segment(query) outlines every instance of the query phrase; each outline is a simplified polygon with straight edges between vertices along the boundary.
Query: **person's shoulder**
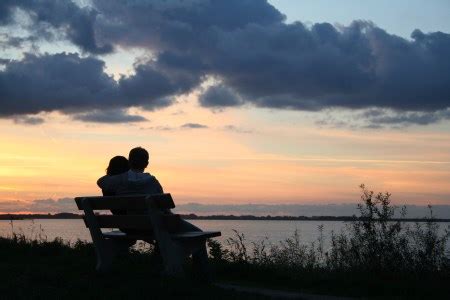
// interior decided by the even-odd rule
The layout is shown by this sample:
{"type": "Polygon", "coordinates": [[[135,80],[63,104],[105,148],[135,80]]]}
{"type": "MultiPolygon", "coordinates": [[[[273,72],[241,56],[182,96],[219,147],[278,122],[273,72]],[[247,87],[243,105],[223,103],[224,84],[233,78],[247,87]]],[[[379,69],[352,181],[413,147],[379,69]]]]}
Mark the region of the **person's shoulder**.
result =
{"type": "Polygon", "coordinates": [[[152,181],[152,185],[154,186],[155,190],[154,192],[158,193],[162,193],[164,192],[163,189],[162,185],[160,183],[157,178],[153,175],[149,174],[152,181]]]}
{"type": "Polygon", "coordinates": [[[158,179],[156,178],[157,177],[149,173],[144,173],[147,174],[147,178],[150,180],[154,181],[158,181],[158,179]]]}
{"type": "Polygon", "coordinates": [[[140,178],[147,180],[156,180],[156,177],[150,173],[148,172],[144,172],[146,173],[142,173],[141,175],[142,177],[140,178]]]}

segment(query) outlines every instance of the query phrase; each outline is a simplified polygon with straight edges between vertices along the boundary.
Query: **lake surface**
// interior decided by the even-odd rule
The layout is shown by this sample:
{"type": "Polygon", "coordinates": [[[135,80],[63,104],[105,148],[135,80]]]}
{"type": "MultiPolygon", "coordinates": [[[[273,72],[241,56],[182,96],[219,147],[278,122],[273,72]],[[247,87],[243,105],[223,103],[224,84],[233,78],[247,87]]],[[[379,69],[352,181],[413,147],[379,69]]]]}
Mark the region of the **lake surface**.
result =
{"type": "MultiPolygon", "coordinates": [[[[205,231],[221,231],[223,235],[217,239],[222,242],[231,237],[235,237],[234,229],[244,234],[249,246],[252,242],[256,242],[265,239],[269,242],[276,243],[294,235],[295,230],[298,230],[301,242],[308,244],[316,240],[319,235],[319,226],[323,224],[323,232],[325,240],[325,245],[329,244],[330,235],[331,231],[338,232],[345,230],[346,222],[340,221],[301,221],[235,220],[188,220],[205,231]]],[[[78,239],[88,241],[92,241],[89,232],[86,228],[83,220],[79,219],[49,220],[51,219],[40,219],[36,220],[15,220],[12,222],[5,220],[0,220],[0,236],[11,236],[12,232],[25,234],[26,237],[36,239],[40,236],[45,237],[49,240],[59,237],[66,241],[74,242],[78,239]]],[[[440,223],[440,232],[444,233],[445,229],[450,229],[448,223],[440,223]]],[[[449,242],[446,247],[450,249],[449,242]]]]}

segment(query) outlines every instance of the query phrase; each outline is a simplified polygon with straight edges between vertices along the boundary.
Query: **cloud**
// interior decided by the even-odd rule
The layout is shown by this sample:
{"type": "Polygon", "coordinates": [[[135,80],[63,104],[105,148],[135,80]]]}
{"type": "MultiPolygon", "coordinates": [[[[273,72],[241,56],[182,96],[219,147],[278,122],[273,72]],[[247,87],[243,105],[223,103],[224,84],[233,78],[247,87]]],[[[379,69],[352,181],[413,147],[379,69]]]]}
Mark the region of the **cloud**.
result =
{"type": "Polygon", "coordinates": [[[202,124],[194,123],[187,123],[183,125],[182,124],[181,128],[198,129],[202,129],[209,128],[208,126],[202,124]]]}
{"type": "Polygon", "coordinates": [[[234,106],[248,103],[258,107],[296,110],[317,111],[340,108],[351,111],[374,108],[410,113],[407,122],[426,123],[435,122],[443,118],[434,118],[429,115],[450,108],[450,35],[442,32],[425,33],[416,29],[409,40],[390,34],[368,21],[356,21],[348,26],[334,26],[328,23],[319,23],[308,26],[300,22],[286,23],[284,15],[264,0],[156,1],[114,0],[91,0],[91,6],[82,7],[69,0],[1,1],[0,24],[19,22],[14,16],[14,10],[20,9],[28,14],[33,25],[28,28],[31,35],[67,39],[86,53],[103,54],[116,47],[145,49],[152,53],[152,60],[135,65],[135,75],[120,78],[116,83],[103,72],[103,62],[97,58],[78,58],[79,64],[70,66],[75,70],[91,65],[95,75],[88,75],[94,82],[71,78],[62,84],[75,94],[64,93],[59,84],[62,78],[46,85],[45,90],[28,82],[30,78],[51,75],[42,67],[44,75],[30,69],[30,75],[25,75],[25,86],[20,86],[12,80],[19,65],[36,67],[29,55],[19,62],[9,62],[2,73],[0,99],[14,103],[15,109],[8,105],[9,112],[0,111],[1,115],[34,113],[40,111],[95,108],[106,106],[120,107],[141,106],[153,109],[170,105],[173,101],[162,101],[197,88],[207,77],[217,78],[222,84],[209,88],[200,98],[200,104],[208,108],[234,106]],[[61,95],[52,95],[53,84],[61,95]],[[45,98],[49,93],[52,100],[45,98]]]}
{"type": "Polygon", "coordinates": [[[13,119],[16,124],[31,125],[39,125],[45,122],[45,120],[41,117],[25,115],[21,116],[17,116],[13,119]]]}
{"type": "MultiPolygon", "coordinates": [[[[210,1],[200,4],[194,1],[179,2],[175,1],[161,1],[137,3],[133,1],[111,1],[97,0],[93,4],[106,17],[122,20],[119,26],[112,26],[107,22],[99,22],[100,30],[113,43],[151,48],[161,51],[160,60],[166,62],[170,56],[172,65],[176,60],[177,69],[194,70],[202,69],[221,78],[224,84],[233,89],[247,102],[264,107],[306,110],[318,110],[334,107],[350,108],[384,107],[401,110],[430,111],[448,108],[450,93],[448,89],[450,77],[447,71],[450,63],[446,55],[450,49],[450,35],[442,33],[425,34],[417,30],[412,35],[412,41],[391,35],[369,22],[358,21],[347,27],[337,28],[327,23],[318,24],[308,27],[299,22],[285,25],[283,16],[273,7],[264,1],[210,1]],[[228,18],[237,11],[244,11],[251,7],[252,14],[248,17],[244,14],[228,18]],[[155,34],[142,34],[148,30],[155,34]],[[154,17],[145,19],[149,15],[154,17]]],[[[201,103],[209,106],[216,102],[204,101],[212,98],[202,97],[201,103]]],[[[236,105],[236,101],[228,101],[227,105],[236,105]]]]}
{"type": "Polygon", "coordinates": [[[61,110],[61,111],[115,105],[114,102],[119,100],[119,87],[113,79],[104,72],[104,62],[93,57],[81,58],[78,54],[70,53],[62,53],[53,55],[49,54],[40,55],[28,54],[21,60],[12,61],[6,64],[5,69],[0,72],[0,101],[1,105],[0,116],[6,117],[16,114],[34,114],[43,111],[61,110]]]}
{"type": "Polygon", "coordinates": [[[258,106],[264,107],[314,111],[332,108],[356,109],[374,107],[388,108],[397,110],[432,111],[447,108],[450,104],[449,73],[444,70],[450,66],[450,62],[443,54],[443,50],[450,51],[450,36],[444,34],[436,36],[428,35],[425,40],[415,40],[411,42],[389,34],[369,23],[355,22],[350,26],[337,29],[328,24],[316,24],[310,29],[299,23],[268,28],[254,26],[245,31],[228,34],[234,43],[221,51],[223,58],[219,67],[224,83],[235,89],[248,102],[258,106]],[[225,54],[231,51],[237,54],[225,54]],[[286,47],[282,47],[284,41],[286,47]]]}
{"type": "Polygon", "coordinates": [[[7,213],[29,212],[34,213],[51,213],[66,212],[79,213],[78,209],[73,199],[74,198],[63,198],[59,199],[41,199],[30,201],[0,201],[0,212],[7,213]]]}
{"type": "Polygon", "coordinates": [[[32,44],[36,42],[38,38],[31,36],[24,37],[12,36],[8,34],[0,34],[0,41],[1,43],[0,48],[5,49],[13,47],[14,48],[22,48],[26,43],[30,43],[32,44]]]}
{"type": "MultiPolygon", "coordinates": [[[[226,1],[216,0],[203,1],[199,0],[178,1],[180,0],[157,1],[112,0],[93,0],[93,6],[99,13],[98,24],[98,33],[113,44],[118,44],[124,47],[153,47],[159,50],[173,49],[175,53],[185,54],[200,50],[219,36],[214,36],[216,30],[225,31],[231,31],[238,30],[250,24],[270,25],[282,22],[286,18],[282,14],[265,1],[256,0],[230,0],[226,1]]],[[[201,61],[196,52],[194,57],[192,59],[201,61]]],[[[194,60],[185,60],[185,65],[190,63],[194,60]]]]}
{"type": "Polygon", "coordinates": [[[437,123],[446,120],[450,120],[450,109],[427,112],[407,111],[401,111],[389,109],[383,109],[373,108],[360,111],[351,115],[340,115],[338,111],[330,111],[315,122],[320,127],[344,128],[355,129],[379,129],[386,128],[399,129],[415,125],[420,125],[422,126],[437,123]]]}
{"type": "Polygon", "coordinates": [[[74,201],[73,198],[62,198],[57,200],[51,199],[35,200],[31,202],[31,203],[28,207],[29,211],[34,212],[77,212],[78,210],[74,201]]]}
{"type": "Polygon", "coordinates": [[[73,119],[87,122],[100,123],[128,123],[148,121],[146,118],[138,115],[129,115],[126,111],[121,109],[115,110],[95,110],[91,112],[83,113],[74,115],[73,119]]]}
{"type": "Polygon", "coordinates": [[[143,127],[139,129],[144,130],[149,130],[168,131],[178,130],[187,129],[204,129],[209,128],[209,126],[201,124],[195,123],[186,123],[178,127],[168,126],[159,126],[143,127]]]}
{"type": "Polygon", "coordinates": [[[149,130],[166,131],[171,131],[175,129],[174,127],[166,126],[152,126],[150,127],[141,127],[140,130],[149,130]]]}
{"type": "Polygon", "coordinates": [[[205,107],[218,108],[236,106],[242,105],[242,102],[238,95],[237,95],[230,89],[223,85],[218,85],[216,86],[212,86],[207,89],[199,98],[200,104],[205,107]]]}
{"type": "Polygon", "coordinates": [[[12,22],[13,21],[15,4],[14,0],[3,0],[5,1],[0,1],[0,25],[6,25],[12,22]]]}
{"type": "Polygon", "coordinates": [[[238,133],[243,133],[247,134],[254,133],[254,130],[242,128],[234,125],[227,125],[222,128],[225,130],[230,131],[238,133]]]}
{"type": "MultiPolygon", "coordinates": [[[[40,112],[59,111],[69,114],[93,110],[105,110],[123,108],[134,106],[143,106],[147,109],[155,109],[167,106],[171,104],[172,95],[183,93],[196,86],[197,82],[192,82],[190,78],[186,79],[182,76],[171,76],[170,71],[160,70],[150,63],[146,65],[137,65],[135,74],[128,76],[122,76],[117,82],[104,71],[105,65],[102,60],[92,57],[81,57],[75,53],[43,54],[42,55],[26,54],[22,60],[6,62],[4,69],[0,71],[0,117],[9,117],[21,114],[35,114],[40,112]]],[[[92,113],[88,112],[86,117],[92,120],[92,113]]],[[[131,119],[137,121],[136,117],[131,119]]]]}
{"type": "Polygon", "coordinates": [[[218,88],[212,88],[199,98],[203,106],[234,106],[240,102],[234,97],[223,97],[231,88],[243,101],[262,107],[315,111],[333,108],[357,109],[375,107],[406,111],[435,111],[445,109],[450,106],[450,72],[450,61],[446,53],[450,52],[450,35],[439,32],[425,34],[418,30],[413,31],[412,41],[390,34],[370,22],[357,21],[348,26],[336,27],[328,23],[318,23],[309,27],[300,22],[289,24],[284,23],[284,17],[272,6],[265,1],[204,1],[199,4],[195,1],[163,1],[145,2],[96,0],[93,5],[102,15],[98,30],[113,44],[143,47],[159,51],[158,59],[160,63],[181,70],[211,74],[221,79],[222,85],[218,88]],[[120,20],[120,25],[114,26],[107,19],[120,20]],[[251,10],[251,15],[235,13],[251,10]],[[209,97],[215,92],[220,97],[209,97]]]}
{"type": "Polygon", "coordinates": [[[436,111],[434,112],[413,112],[409,111],[405,112],[401,112],[381,110],[372,109],[365,112],[362,116],[372,125],[394,125],[398,126],[421,125],[427,125],[441,121],[450,119],[450,109],[436,111]]]}
{"type": "Polygon", "coordinates": [[[112,52],[113,48],[110,44],[99,45],[96,39],[95,29],[94,25],[97,17],[97,11],[89,7],[81,7],[73,2],[66,0],[36,0],[32,1],[26,0],[3,0],[0,5],[0,24],[7,25],[20,21],[15,18],[15,13],[18,9],[26,13],[31,20],[33,24],[27,28],[33,35],[32,39],[39,37],[45,38],[54,37],[52,29],[57,29],[67,39],[79,47],[82,51],[97,54],[104,54],[112,52]]]}
{"type": "Polygon", "coordinates": [[[135,66],[134,74],[130,76],[122,76],[118,82],[121,94],[127,99],[129,104],[132,103],[138,104],[145,109],[150,110],[157,108],[166,107],[174,102],[174,98],[170,96],[187,93],[197,86],[201,81],[197,75],[170,69],[160,65],[159,63],[150,61],[135,66]],[[149,97],[154,100],[150,103],[148,101],[149,97]]]}

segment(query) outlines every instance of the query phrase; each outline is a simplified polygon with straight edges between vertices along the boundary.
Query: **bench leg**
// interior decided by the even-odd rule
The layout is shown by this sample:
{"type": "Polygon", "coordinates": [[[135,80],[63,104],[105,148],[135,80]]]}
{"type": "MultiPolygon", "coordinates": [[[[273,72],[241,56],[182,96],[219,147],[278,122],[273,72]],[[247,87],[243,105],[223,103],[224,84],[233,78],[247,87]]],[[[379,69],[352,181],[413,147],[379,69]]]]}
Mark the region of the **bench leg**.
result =
{"type": "Polygon", "coordinates": [[[173,243],[169,249],[166,248],[165,251],[161,252],[164,264],[164,269],[163,274],[167,276],[184,277],[185,273],[184,274],[183,264],[185,260],[186,255],[183,249],[178,244],[173,243]]]}
{"type": "Polygon", "coordinates": [[[205,241],[202,246],[197,250],[192,253],[193,267],[196,274],[203,280],[207,281],[211,281],[213,278],[212,279],[212,274],[209,266],[208,259],[207,251],[205,241]]]}
{"type": "Polygon", "coordinates": [[[122,242],[117,241],[105,240],[99,245],[95,245],[96,252],[97,256],[97,261],[96,270],[99,272],[106,272],[110,270],[113,262],[116,257],[121,253],[125,253],[128,249],[133,243],[126,241],[120,241],[122,242]]]}
{"type": "MultiPolygon", "coordinates": [[[[206,241],[204,240],[202,241],[196,241],[194,244],[187,247],[192,254],[193,266],[195,272],[203,279],[208,280],[212,280],[212,273],[209,267],[208,260],[206,245],[206,241]]],[[[201,229],[191,223],[181,219],[180,231],[202,231],[201,229]]]]}

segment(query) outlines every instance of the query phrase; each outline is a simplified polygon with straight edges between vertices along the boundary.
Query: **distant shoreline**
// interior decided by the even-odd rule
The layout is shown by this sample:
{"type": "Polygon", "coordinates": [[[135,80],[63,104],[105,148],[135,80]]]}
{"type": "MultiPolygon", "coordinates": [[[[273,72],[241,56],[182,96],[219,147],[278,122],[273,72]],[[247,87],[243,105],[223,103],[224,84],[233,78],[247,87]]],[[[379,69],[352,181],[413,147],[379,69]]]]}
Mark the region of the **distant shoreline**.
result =
{"type": "MultiPolygon", "coordinates": [[[[183,219],[194,220],[241,220],[264,221],[348,221],[363,220],[354,216],[276,216],[271,216],[235,215],[214,215],[200,216],[193,214],[180,214],[183,219]]],[[[80,219],[84,216],[82,214],[64,213],[57,213],[55,214],[0,214],[0,220],[21,220],[44,219],[80,219]]],[[[393,218],[392,221],[415,222],[423,222],[427,220],[424,218],[393,218]]],[[[437,218],[433,221],[438,222],[450,223],[450,219],[443,219],[437,218]]]]}

